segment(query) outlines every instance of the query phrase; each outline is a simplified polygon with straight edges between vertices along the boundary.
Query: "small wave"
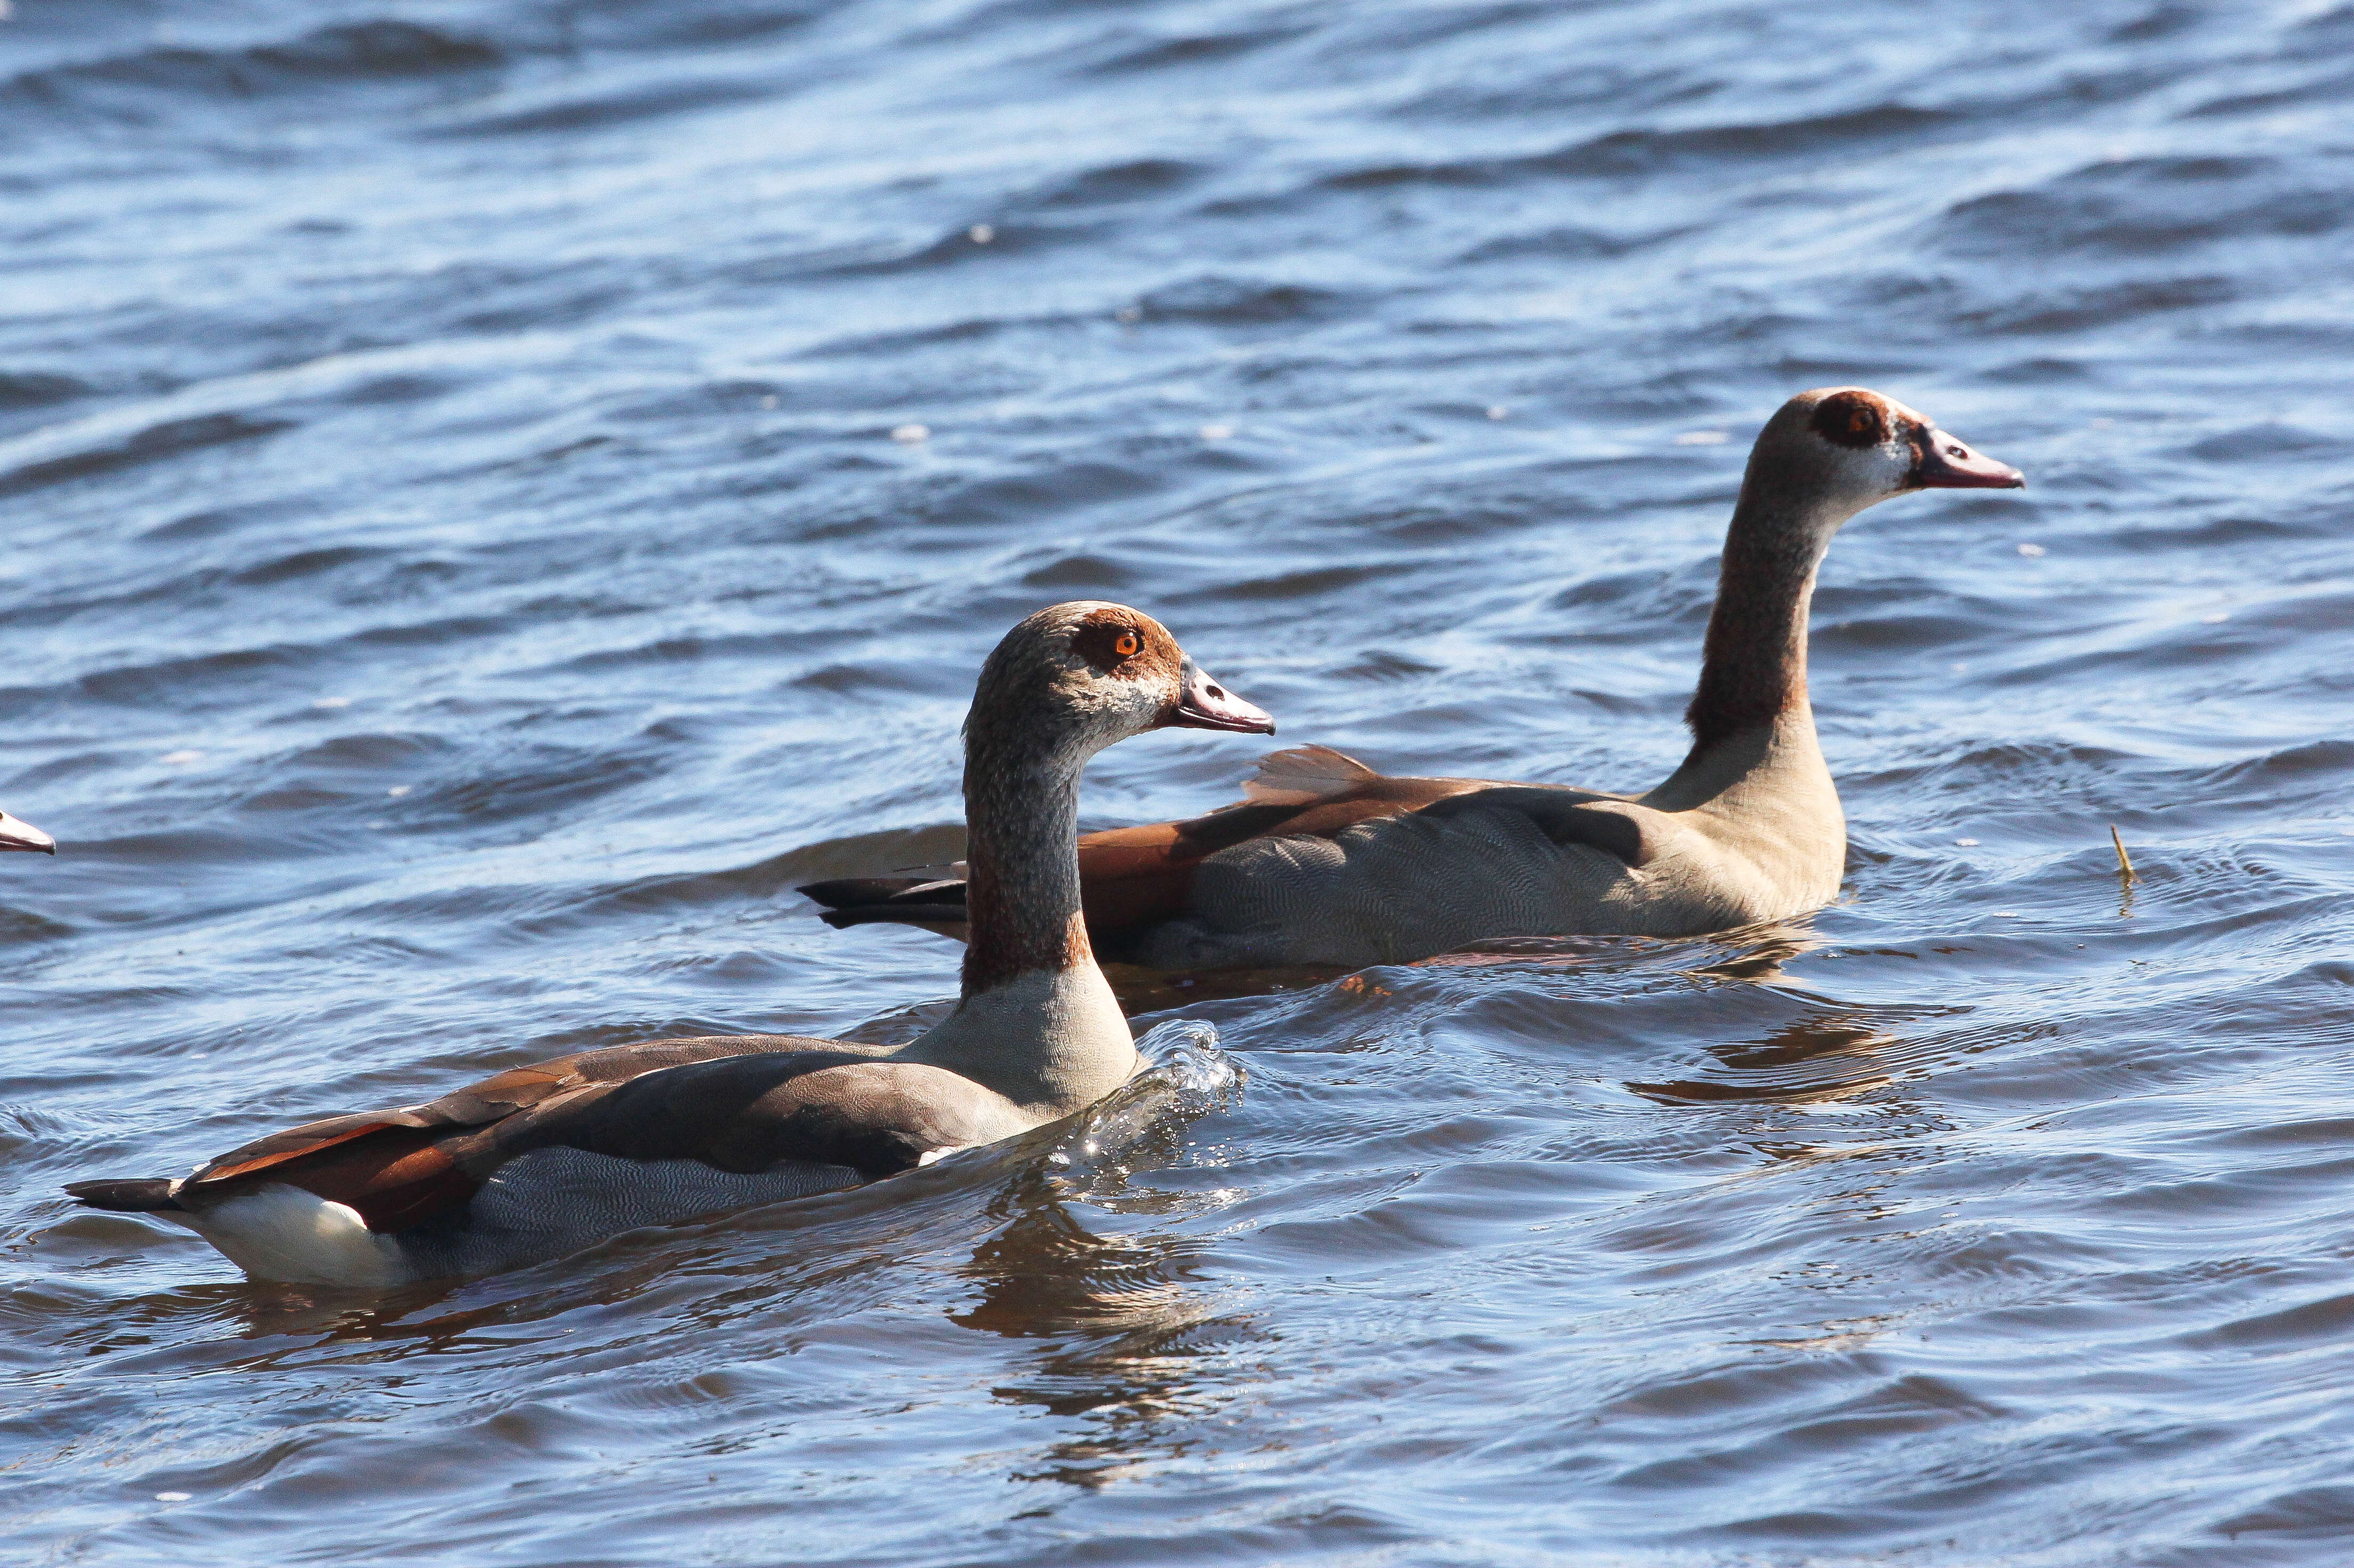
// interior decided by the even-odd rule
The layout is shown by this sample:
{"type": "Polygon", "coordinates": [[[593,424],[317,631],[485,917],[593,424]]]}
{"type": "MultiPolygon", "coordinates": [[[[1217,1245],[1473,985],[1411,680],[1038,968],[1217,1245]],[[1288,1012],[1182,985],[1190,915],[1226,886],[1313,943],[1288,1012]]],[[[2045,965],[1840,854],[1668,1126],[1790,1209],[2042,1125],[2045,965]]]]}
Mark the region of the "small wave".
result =
{"type": "Polygon", "coordinates": [[[126,90],[206,101],[243,101],[342,83],[420,79],[493,70],[506,64],[505,53],[483,38],[447,32],[405,21],[382,20],[320,27],[285,42],[209,49],[162,45],[94,60],[25,71],[0,86],[0,100],[37,111],[69,105],[86,110],[124,109],[118,97],[126,90]]]}
{"type": "Polygon", "coordinates": [[[1999,333],[2039,334],[2073,332],[2154,314],[2223,303],[2240,298],[2240,288],[2232,279],[2216,274],[2174,279],[2158,279],[2033,292],[2009,302],[1964,312],[1957,316],[1964,323],[1999,333]]]}
{"type": "Polygon", "coordinates": [[[2256,1506],[2216,1521],[2211,1531],[2235,1543],[2250,1537],[2249,1542],[2233,1550],[2252,1552],[2264,1550],[2253,1542],[2312,1542],[2325,1544],[2335,1540],[2342,1545],[2354,1531],[2354,1487],[2324,1484],[2299,1488],[2270,1497],[2256,1506]]]}
{"type": "MultiPolygon", "coordinates": [[[[26,949],[35,943],[58,940],[73,936],[75,927],[35,911],[18,908],[0,902],[0,943],[7,946],[21,962],[26,949]]],[[[69,841],[65,847],[69,852],[75,847],[69,841]]]]}
{"type": "Polygon", "coordinates": [[[1457,260],[1466,264],[1500,260],[1535,260],[1560,261],[1606,260],[1670,239],[1691,231],[1681,228],[1645,235],[1625,236],[1580,226],[1562,226],[1533,233],[1504,236],[1483,242],[1463,252],[1457,260]]]}
{"type": "Polygon", "coordinates": [[[1257,281],[1213,274],[1166,285],[1145,293],[1138,302],[1146,319],[1171,318],[1209,323],[1271,323],[1306,320],[1331,313],[1342,303],[1343,296],[1332,291],[1299,284],[1257,281]]]}
{"type": "Polygon", "coordinates": [[[412,76],[482,69],[505,63],[504,52],[486,41],[398,19],[323,26],[284,45],[266,45],[241,51],[236,57],[293,77],[321,78],[412,76]]]}
{"type": "Polygon", "coordinates": [[[2210,118],[2273,111],[2311,104],[2341,105],[2354,90],[2354,74],[2337,73],[2292,88],[2252,93],[2230,94],[2209,101],[2190,112],[2189,118],[2210,118]]]}
{"type": "Polygon", "coordinates": [[[1280,26],[1257,30],[1168,38],[1120,47],[1088,68],[1090,75],[1122,75],[1228,61],[1309,34],[1314,29],[1298,26],[1280,26]]]}
{"type": "Polygon", "coordinates": [[[1062,555],[1022,574],[1019,580],[1026,587],[1070,593],[1074,597],[1103,597],[1132,588],[1140,574],[1120,563],[1097,553],[1062,555]]]}
{"type": "Polygon", "coordinates": [[[1615,131],[1552,151],[1521,155],[1385,165],[1337,173],[1320,182],[1328,189],[1345,190],[1418,184],[1477,185],[1508,184],[1532,176],[1624,177],[1648,175],[1680,164],[1817,155],[1844,149],[1920,139],[1932,132],[1956,130],[1967,122],[1951,111],[1888,104],[1851,111],[1776,122],[1682,128],[1615,131]]]}
{"type": "Polygon", "coordinates": [[[2301,237],[2332,233],[2354,217],[2354,206],[2341,190],[2286,183],[2280,162],[2272,158],[2205,156],[2124,159],[2094,164],[2030,190],[1996,192],[1951,207],[1940,224],[1944,244],[1956,254],[2008,256],[2025,245],[2040,252],[2073,249],[2130,254],[2155,254],[2217,241],[2243,242],[2258,235],[2301,237]]]}
{"type": "Polygon", "coordinates": [[[2209,436],[2182,449],[2184,455],[2210,462],[2232,463],[2262,459],[2280,460],[2321,455],[2337,456],[2346,452],[2349,444],[2342,439],[2325,432],[2276,420],[2269,420],[2209,436]]]}
{"type": "Polygon", "coordinates": [[[393,815],[410,820],[442,817],[461,819],[468,828],[514,822],[531,824],[535,836],[557,811],[578,807],[662,776],[671,759],[658,749],[619,748],[608,751],[557,744],[528,747],[514,767],[484,769],[469,779],[421,790],[393,815]]]}
{"type": "Polygon", "coordinates": [[[774,98],[780,90],[771,84],[705,78],[652,84],[604,93],[558,99],[537,106],[477,116],[441,127],[439,134],[457,136],[520,135],[631,125],[654,119],[774,98]]]}
{"type": "Polygon", "coordinates": [[[1203,164],[1157,157],[1101,165],[1061,180],[1029,198],[1032,205],[1041,207],[1093,207],[1140,200],[1181,191],[1205,178],[1209,171],[1203,164]]]}
{"type": "MultiPolygon", "coordinates": [[[[2354,773],[2354,740],[2325,739],[2292,745],[2260,756],[2228,764],[2198,776],[2202,791],[2220,793],[2262,784],[2302,783],[2314,779],[2333,779],[2354,773]]],[[[2333,617],[2317,618],[2317,624],[2343,627],[2345,620],[2333,617]]]]}
{"type": "Polygon", "coordinates": [[[147,426],[122,439],[56,457],[35,460],[0,472],[0,495],[13,494],[71,480],[140,464],[205,448],[260,439],[294,427],[296,420],[231,412],[220,412],[167,420],[147,426]]]}
{"type": "Polygon", "coordinates": [[[0,372],[0,408],[35,408],[62,402],[90,395],[96,388],[74,376],[37,371],[0,372]]]}

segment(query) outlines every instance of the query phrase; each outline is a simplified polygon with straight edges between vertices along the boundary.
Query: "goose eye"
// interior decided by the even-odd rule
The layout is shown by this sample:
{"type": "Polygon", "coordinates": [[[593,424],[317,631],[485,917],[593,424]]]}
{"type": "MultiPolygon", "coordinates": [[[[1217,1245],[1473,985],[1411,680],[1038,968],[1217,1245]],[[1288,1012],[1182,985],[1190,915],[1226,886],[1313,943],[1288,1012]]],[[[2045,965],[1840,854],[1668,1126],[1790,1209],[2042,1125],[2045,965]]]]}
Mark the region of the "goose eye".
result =
{"type": "Polygon", "coordinates": [[[1880,444],[1888,440],[1888,429],[1882,406],[1866,395],[1850,390],[1833,394],[1817,407],[1810,424],[1817,434],[1828,441],[1856,450],[1880,444]]]}
{"type": "Polygon", "coordinates": [[[1113,651],[1119,656],[1124,658],[1131,657],[1140,652],[1141,644],[1140,639],[1133,630],[1120,631],[1113,644],[1113,651]]]}

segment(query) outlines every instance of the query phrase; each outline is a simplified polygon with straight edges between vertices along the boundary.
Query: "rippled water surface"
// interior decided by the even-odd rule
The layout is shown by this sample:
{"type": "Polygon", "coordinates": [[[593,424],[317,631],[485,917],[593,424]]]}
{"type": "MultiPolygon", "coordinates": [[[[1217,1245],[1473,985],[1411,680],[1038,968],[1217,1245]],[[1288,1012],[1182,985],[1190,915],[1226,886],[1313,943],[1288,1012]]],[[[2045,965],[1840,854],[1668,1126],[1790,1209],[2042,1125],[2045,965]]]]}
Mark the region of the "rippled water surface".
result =
{"type": "MultiPolygon", "coordinates": [[[[29,1563],[1787,1564],[2342,1563],[2354,1539],[2354,7],[2134,0],[1935,5],[1004,0],[19,0],[0,30],[0,800],[67,846],[0,862],[2,1553],[29,1563]],[[689,1029],[908,1031],[954,992],[955,948],[918,931],[828,932],[794,883],[954,852],[959,720],[979,658],[1020,613],[1076,596],[1135,601],[1286,726],[1391,768],[1643,788],[1675,762],[1722,532],[1750,435],[1789,392],[1839,381],[1881,387],[2031,474],[2026,494],[1924,494],[1869,513],[1833,546],[1817,605],[1815,700],[1854,837],[1843,901],[1801,927],[1703,941],[1527,944],[1257,996],[1139,991],[1173,1059],[1167,1075],[1098,1118],[866,1191],[619,1241],[535,1271],[390,1296],[252,1287],[187,1234],[67,1207],[61,1181],[175,1171],[292,1119],[415,1098],[533,1057],[689,1029]]],[[[1232,798],[1252,743],[1172,732],[1118,747],[1088,774],[1091,826],[1191,812],[1232,798]]]]}

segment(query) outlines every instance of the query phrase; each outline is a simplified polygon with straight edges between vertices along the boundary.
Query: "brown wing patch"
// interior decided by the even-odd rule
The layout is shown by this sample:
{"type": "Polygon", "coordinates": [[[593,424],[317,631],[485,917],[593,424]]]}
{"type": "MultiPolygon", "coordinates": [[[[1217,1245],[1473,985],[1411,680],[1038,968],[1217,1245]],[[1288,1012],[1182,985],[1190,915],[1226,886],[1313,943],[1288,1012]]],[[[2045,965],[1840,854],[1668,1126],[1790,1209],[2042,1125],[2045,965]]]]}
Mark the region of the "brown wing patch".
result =
{"type": "Polygon", "coordinates": [[[269,1170],[388,1128],[418,1126],[418,1121],[398,1111],[347,1115],[305,1125],[258,1139],[215,1160],[189,1179],[191,1185],[223,1181],[269,1170]]]}
{"type": "Polygon", "coordinates": [[[182,1189],[201,1206],[202,1188],[222,1198],[263,1181],[282,1182],[356,1210],[371,1231],[384,1233],[402,1229],[471,1197],[480,1183],[460,1167],[452,1147],[467,1138],[466,1128],[402,1125],[374,1118],[344,1118],[265,1140],[287,1145],[266,1153],[239,1158],[259,1145],[216,1161],[182,1189]]]}
{"type": "Polygon", "coordinates": [[[1199,853],[1187,853],[1180,848],[1179,834],[1185,823],[1169,822],[1083,836],[1078,845],[1083,909],[1091,938],[1098,942],[1112,940],[1126,932],[1182,912],[1199,853]]]}
{"type": "Polygon", "coordinates": [[[1418,810],[1440,800],[1490,787],[1479,780],[1388,778],[1350,762],[1363,773],[1352,785],[1321,794],[1287,790],[1283,799],[1246,801],[1192,820],[1088,833],[1077,841],[1083,899],[1090,936],[1107,951],[1117,952],[1138,930],[1186,913],[1195,870],[1209,855],[1256,837],[1333,836],[1360,822],[1418,810]]]}
{"type": "Polygon", "coordinates": [[[665,1067],[727,1056],[777,1056],[839,1044],[795,1036],[709,1036],[663,1040],[597,1050],[502,1072],[442,1097],[413,1107],[332,1118],[260,1139],[211,1162],[185,1184],[217,1197],[231,1195],[224,1189],[266,1181],[283,1181],[358,1211],[372,1231],[400,1230],[468,1200],[508,1151],[488,1148],[489,1133],[536,1107],[558,1111],[567,1099],[665,1067]]]}
{"type": "Polygon", "coordinates": [[[190,1179],[195,1184],[224,1181],[270,1170],[386,1129],[464,1128],[494,1121],[582,1082],[584,1067],[592,1072],[600,1059],[612,1057],[624,1072],[646,1070],[629,1059],[668,1046],[691,1045],[696,1042],[661,1042],[650,1046],[621,1047],[507,1070],[430,1102],[406,1108],[352,1114],[313,1122],[258,1139],[215,1160],[190,1179]]]}
{"type": "Polygon", "coordinates": [[[465,1135],[448,1129],[388,1128],[373,1139],[332,1149],[279,1171],[276,1177],[325,1200],[345,1204],[358,1212],[370,1231],[384,1234],[405,1229],[472,1198],[480,1182],[461,1168],[451,1145],[461,1142],[465,1135]]]}

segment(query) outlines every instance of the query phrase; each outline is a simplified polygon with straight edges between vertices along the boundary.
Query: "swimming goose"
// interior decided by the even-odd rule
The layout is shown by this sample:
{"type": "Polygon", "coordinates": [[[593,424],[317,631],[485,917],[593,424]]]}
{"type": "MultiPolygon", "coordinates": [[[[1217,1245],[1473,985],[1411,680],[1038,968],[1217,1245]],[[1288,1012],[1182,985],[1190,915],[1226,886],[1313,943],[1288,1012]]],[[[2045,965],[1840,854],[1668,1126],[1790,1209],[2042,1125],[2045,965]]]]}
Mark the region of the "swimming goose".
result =
{"type": "Polygon", "coordinates": [[[1081,913],[1074,845],[1078,776],[1090,755],[1120,739],[1164,726],[1271,734],[1268,716],[1211,682],[1153,620],[1121,605],[1078,601],[1034,613],[1002,641],[982,669],[966,728],[970,944],[956,1011],[912,1044],[883,1046],[798,1036],[730,1036],[667,1040],[598,1050],[507,1070],[430,1102],[320,1120],[247,1144],[182,1179],[77,1181],[66,1190],[89,1207],[152,1213],[193,1229],[253,1277],[291,1282],[376,1287],[493,1271],[576,1250],[624,1229],[858,1185],[1073,1115],[1124,1084],[1141,1065],[1127,1023],[1091,954],[1081,913]]]}
{"type": "Polygon", "coordinates": [[[31,824],[0,810],[0,852],[11,851],[56,853],[56,842],[52,836],[31,824]]]}
{"type": "MultiPolygon", "coordinates": [[[[1089,833],[1078,844],[1089,933],[1105,956],[1164,969],[1412,961],[1488,938],[1558,935],[1691,935],[1802,915],[1836,896],[1845,861],[1844,815],[1818,742],[1806,684],[1808,610],[1819,565],[1837,529],[1864,508],[1920,488],[2020,488],[2020,471],[1974,452],[1912,408],[1867,388],[1810,390],[1784,404],[1756,438],[1727,535],[1698,688],[1686,715],[1694,743],[1680,768],[1643,796],[1475,779],[1386,777],[1332,749],[1307,746],[1267,757],[1241,802],[1190,821],[1089,833]]],[[[947,866],[914,875],[850,879],[805,887],[836,926],[897,921],[960,935],[959,868],[947,866]]]]}

